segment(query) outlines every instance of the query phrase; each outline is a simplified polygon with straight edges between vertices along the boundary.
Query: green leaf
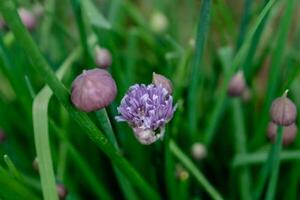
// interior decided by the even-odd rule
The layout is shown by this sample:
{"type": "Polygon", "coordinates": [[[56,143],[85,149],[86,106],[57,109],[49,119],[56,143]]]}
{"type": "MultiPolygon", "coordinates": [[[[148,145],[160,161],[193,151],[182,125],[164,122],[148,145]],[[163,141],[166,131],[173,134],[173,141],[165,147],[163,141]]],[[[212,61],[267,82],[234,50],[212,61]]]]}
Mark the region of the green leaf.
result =
{"type": "MultiPolygon", "coordinates": [[[[49,200],[58,200],[58,196],[57,194],[55,177],[54,173],[52,160],[50,146],[49,134],[48,125],[48,105],[51,97],[53,93],[48,86],[45,86],[37,95],[34,100],[33,105],[33,120],[34,134],[37,157],[39,164],[39,169],[44,199],[49,200]]],[[[58,78],[61,79],[65,73],[70,67],[72,62],[79,57],[80,50],[77,48],[68,58],[59,69],[57,73],[58,78]]]]}
{"type": "Polygon", "coordinates": [[[97,8],[93,3],[91,0],[82,0],[81,3],[82,4],[86,14],[89,19],[90,23],[94,26],[98,27],[99,28],[107,29],[111,29],[111,25],[108,20],[104,18],[104,16],[95,8],[97,8]]]}

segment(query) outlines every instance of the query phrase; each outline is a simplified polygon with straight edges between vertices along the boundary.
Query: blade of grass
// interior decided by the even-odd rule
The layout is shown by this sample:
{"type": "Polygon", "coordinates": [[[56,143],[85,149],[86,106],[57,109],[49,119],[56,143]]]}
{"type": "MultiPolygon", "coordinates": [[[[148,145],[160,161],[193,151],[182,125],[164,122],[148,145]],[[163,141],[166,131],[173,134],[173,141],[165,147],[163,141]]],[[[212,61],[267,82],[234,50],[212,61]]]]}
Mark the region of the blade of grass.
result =
{"type": "Polygon", "coordinates": [[[65,131],[61,130],[50,118],[49,123],[51,128],[60,140],[65,144],[69,154],[74,163],[82,174],[82,176],[86,181],[87,184],[91,187],[91,191],[95,193],[98,199],[112,200],[113,199],[109,193],[107,191],[106,187],[102,182],[98,180],[97,176],[94,174],[93,169],[91,169],[84,158],[83,158],[73,145],[69,142],[68,138],[62,133],[65,131]]]}
{"type": "Polygon", "coordinates": [[[188,113],[189,129],[191,136],[195,135],[196,134],[197,126],[197,109],[198,103],[197,98],[196,98],[198,94],[197,89],[198,91],[198,84],[200,80],[201,82],[203,78],[202,67],[201,65],[205,42],[209,29],[209,25],[211,5],[211,0],[204,0],[202,3],[199,16],[199,21],[197,26],[196,45],[195,55],[194,56],[190,74],[190,82],[188,94],[188,113]]]}
{"type": "Polygon", "coordinates": [[[246,33],[250,18],[252,2],[254,2],[251,0],[245,0],[244,2],[245,6],[244,7],[243,16],[241,22],[241,24],[237,41],[236,47],[237,51],[241,46],[244,41],[244,36],[245,38],[246,33]]]}
{"type": "Polygon", "coordinates": [[[20,173],[17,169],[16,167],[8,155],[4,155],[4,157],[3,157],[6,164],[11,174],[15,179],[16,177],[16,180],[22,181],[22,177],[20,173]]]}
{"type": "Polygon", "coordinates": [[[270,0],[270,1],[264,8],[260,14],[254,25],[250,29],[248,33],[245,38],[245,41],[237,53],[232,62],[232,66],[226,74],[224,78],[224,82],[220,90],[220,93],[217,100],[216,105],[214,108],[210,117],[208,125],[205,130],[204,142],[207,147],[209,147],[210,146],[214,136],[216,128],[217,128],[218,122],[224,109],[226,101],[226,93],[229,82],[231,78],[236,70],[244,60],[250,44],[255,32],[258,28],[265,16],[271,8],[275,2],[275,0],[270,0]]]}
{"type": "Polygon", "coordinates": [[[283,127],[279,127],[277,131],[276,142],[275,144],[274,157],[271,174],[266,195],[266,200],[273,200],[276,192],[277,181],[280,167],[280,154],[282,146],[283,131],[283,127]]]}
{"type": "MultiPolygon", "coordinates": [[[[276,162],[280,162],[279,159],[282,142],[282,127],[279,127],[277,131],[276,141],[275,144],[273,144],[266,161],[261,169],[257,186],[255,190],[254,191],[254,199],[258,199],[257,200],[261,199],[262,193],[263,195],[263,190],[267,180],[268,177],[271,173],[271,176],[275,176],[274,173],[276,173],[276,177],[277,175],[278,169],[276,169],[276,167],[279,167],[279,164],[276,162]],[[275,168],[274,167],[275,164],[275,168]]],[[[274,188],[274,180],[272,180],[270,183],[269,187],[272,191],[274,188]]],[[[277,178],[275,177],[270,178],[272,179],[277,178]]],[[[267,192],[270,193],[270,191],[267,192]]]]}
{"type": "MultiPolygon", "coordinates": [[[[250,47],[245,60],[242,66],[243,66],[243,69],[245,77],[248,83],[251,83],[251,79],[253,75],[254,71],[254,67],[252,66],[254,58],[255,53],[258,45],[261,38],[262,33],[265,27],[266,22],[268,18],[270,10],[266,13],[266,14],[262,21],[259,25],[255,32],[251,42],[250,47]]],[[[264,0],[263,6],[262,9],[267,5],[270,0],[264,0]]]]}
{"type": "Polygon", "coordinates": [[[192,162],[181,150],[174,141],[170,141],[170,147],[169,145],[170,150],[174,155],[176,157],[180,160],[186,169],[189,170],[191,174],[195,177],[197,181],[206,191],[211,197],[212,199],[217,200],[221,200],[223,199],[219,193],[217,191],[209,182],[205,177],[197,168],[192,162]]]}
{"type": "MultiPolygon", "coordinates": [[[[244,120],[244,116],[243,116],[241,103],[239,99],[235,99],[237,100],[233,100],[232,105],[233,103],[233,115],[234,115],[233,119],[235,127],[234,135],[235,137],[235,152],[239,154],[245,154],[247,150],[246,149],[246,134],[244,120]]],[[[250,199],[251,195],[250,191],[251,186],[250,177],[250,172],[246,165],[244,167],[239,170],[239,185],[241,192],[241,199],[248,200],[250,199]]]]}
{"type": "Polygon", "coordinates": [[[96,8],[96,7],[91,0],[82,0],[81,3],[84,9],[86,14],[93,26],[95,26],[99,28],[107,29],[111,29],[111,25],[104,17],[96,8]]]}
{"type": "MultiPolygon", "coordinates": [[[[120,149],[117,141],[113,130],[107,113],[105,108],[96,112],[97,117],[100,123],[100,124],[104,131],[110,141],[119,152],[120,149]]],[[[127,200],[137,200],[138,198],[130,184],[125,178],[123,174],[115,167],[114,166],[114,170],[116,174],[117,178],[123,193],[127,200]]]]}
{"type": "MultiPolygon", "coordinates": [[[[53,167],[50,147],[50,143],[48,129],[48,106],[51,97],[53,93],[48,86],[45,86],[37,95],[34,100],[33,105],[33,118],[34,134],[37,156],[39,163],[39,169],[41,180],[44,199],[48,199],[50,200],[54,199],[58,200],[58,196],[57,194],[55,177],[53,167]]],[[[58,78],[61,79],[65,72],[70,68],[73,61],[79,57],[80,51],[78,47],[66,60],[59,69],[57,73],[58,78]]]]}
{"type": "Polygon", "coordinates": [[[278,30],[278,37],[274,49],[272,56],[271,67],[269,71],[269,76],[267,89],[265,99],[264,105],[258,121],[259,122],[251,142],[252,146],[256,146],[262,143],[263,139],[263,134],[266,129],[269,116],[269,108],[274,97],[280,92],[279,88],[281,72],[281,66],[284,55],[284,47],[286,44],[288,37],[289,29],[292,19],[295,7],[296,0],[288,0],[286,6],[287,6],[285,10],[279,25],[278,30]]]}
{"type": "Polygon", "coordinates": [[[88,115],[75,109],[70,103],[69,98],[69,93],[68,91],[55,75],[35,44],[27,31],[24,26],[21,22],[16,10],[13,0],[8,0],[6,1],[0,1],[0,9],[5,19],[13,32],[19,44],[34,64],[32,66],[36,71],[39,76],[43,77],[45,81],[53,91],[55,95],[58,99],[64,106],[74,120],[84,131],[89,137],[112,161],[127,177],[139,190],[141,192],[145,194],[145,198],[153,200],[154,199],[160,199],[160,197],[126,160],[121,156],[120,152],[116,151],[113,146],[102,133],[89,118],[88,115]]]}
{"type": "MultiPolygon", "coordinates": [[[[94,64],[93,59],[91,55],[92,55],[88,46],[87,37],[87,29],[86,25],[84,21],[83,14],[81,6],[81,0],[70,0],[72,5],[73,10],[75,17],[77,25],[77,28],[79,32],[83,53],[84,63],[89,67],[93,66],[94,64]]],[[[85,0],[84,2],[86,2],[85,0]]]]}
{"type": "MultiPolygon", "coordinates": [[[[266,152],[256,152],[258,153],[239,154],[235,156],[232,162],[232,167],[239,167],[247,165],[256,165],[267,162],[266,161],[268,156],[268,153],[266,152]]],[[[280,153],[280,158],[281,162],[290,162],[299,161],[300,159],[300,151],[298,150],[285,150],[280,153]]]]}
{"type": "Polygon", "coordinates": [[[16,200],[25,199],[38,200],[41,198],[39,198],[32,192],[26,187],[22,184],[17,181],[18,180],[13,179],[9,173],[7,173],[0,165],[0,186],[1,184],[0,191],[0,197],[3,197],[3,199],[16,200]]]}

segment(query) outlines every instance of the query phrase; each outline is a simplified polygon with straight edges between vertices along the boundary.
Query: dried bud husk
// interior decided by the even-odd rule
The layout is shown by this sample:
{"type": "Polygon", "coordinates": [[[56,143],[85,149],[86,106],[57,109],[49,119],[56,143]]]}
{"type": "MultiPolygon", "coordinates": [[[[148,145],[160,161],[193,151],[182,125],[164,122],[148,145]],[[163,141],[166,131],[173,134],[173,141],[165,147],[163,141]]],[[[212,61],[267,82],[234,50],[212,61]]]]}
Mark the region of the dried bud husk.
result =
{"type": "Polygon", "coordinates": [[[0,144],[4,142],[6,140],[6,136],[5,132],[1,129],[0,130],[0,144]]]}
{"type": "Polygon", "coordinates": [[[73,81],[72,86],[71,99],[73,103],[79,110],[87,112],[95,111],[103,108],[107,106],[114,100],[117,93],[117,88],[114,80],[111,76],[106,70],[100,69],[94,69],[85,71],[80,75],[73,81]]]}
{"type": "Polygon", "coordinates": [[[57,188],[57,192],[60,200],[62,200],[66,199],[66,198],[68,194],[68,192],[65,186],[61,183],[57,183],[56,188],[57,188]]]}
{"type": "Polygon", "coordinates": [[[162,33],[166,31],[168,27],[169,22],[168,21],[167,17],[162,13],[158,11],[157,11],[153,13],[150,20],[150,26],[152,30],[153,31],[157,33],[162,33]]]}
{"type": "Polygon", "coordinates": [[[157,86],[160,86],[164,88],[168,91],[169,94],[172,94],[173,90],[172,82],[164,76],[163,75],[157,74],[153,72],[153,74],[152,83],[157,86]]]}
{"type": "Polygon", "coordinates": [[[246,84],[244,76],[243,71],[238,71],[232,78],[230,81],[227,91],[227,94],[232,97],[237,97],[241,96],[246,89],[246,84]]]}
{"type": "Polygon", "coordinates": [[[272,121],[278,125],[284,126],[288,126],[294,123],[296,119],[297,113],[297,109],[295,105],[285,94],[285,95],[274,100],[272,103],[270,111],[270,114],[272,121]]]}
{"type": "Polygon", "coordinates": [[[34,16],[32,12],[24,8],[20,8],[18,11],[18,12],[23,23],[26,28],[31,31],[35,29],[37,25],[37,21],[35,16],[34,16]]]}
{"type": "MultiPolygon", "coordinates": [[[[284,126],[283,129],[283,139],[282,141],[284,145],[288,145],[292,143],[295,139],[297,134],[297,127],[294,123],[288,126],[284,126]]],[[[274,142],[277,134],[278,125],[272,122],[269,122],[268,129],[268,138],[273,142],[274,142]]]]}
{"type": "Polygon", "coordinates": [[[107,69],[110,65],[111,67],[112,62],[112,58],[111,54],[108,49],[102,48],[101,49],[98,45],[95,49],[95,59],[97,67],[107,69]]]}
{"type": "Polygon", "coordinates": [[[203,144],[199,143],[194,143],[191,148],[191,152],[192,156],[194,159],[199,161],[200,160],[204,159],[207,155],[207,150],[205,146],[203,144]]]}

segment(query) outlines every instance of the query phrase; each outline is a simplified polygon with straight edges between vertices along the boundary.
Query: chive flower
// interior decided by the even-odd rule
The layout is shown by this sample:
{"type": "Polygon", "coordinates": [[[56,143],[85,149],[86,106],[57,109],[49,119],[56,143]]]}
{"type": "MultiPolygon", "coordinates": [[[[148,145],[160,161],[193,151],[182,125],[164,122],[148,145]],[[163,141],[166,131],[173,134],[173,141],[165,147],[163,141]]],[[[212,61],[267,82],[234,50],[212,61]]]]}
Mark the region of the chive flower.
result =
{"type": "Polygon", "coordinates": [[[167,89],[158,84],[158,86],[153,84],[148,85],[140,84],[136,84],[131,86],[121,101],[118,111],[120,115],[116,117],[116,121],[126,121],[132,128],[135,136],[139,142],[143,144],[148,145],[153,143],[159,139],[163,138],[165,130],[165,126],[171,119],[176,108],[173,105],[173,97],[168,93],[167,89]]]}

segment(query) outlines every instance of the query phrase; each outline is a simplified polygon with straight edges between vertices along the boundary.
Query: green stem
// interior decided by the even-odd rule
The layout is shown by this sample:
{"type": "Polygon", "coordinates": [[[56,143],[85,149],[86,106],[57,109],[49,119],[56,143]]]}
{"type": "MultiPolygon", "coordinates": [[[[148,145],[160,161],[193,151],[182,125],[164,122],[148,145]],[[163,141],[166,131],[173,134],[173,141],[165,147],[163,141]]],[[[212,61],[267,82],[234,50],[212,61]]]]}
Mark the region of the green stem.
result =
{"type": "MultiPolygon", "coordinates": [[[[233,160],[232,165],[234,168],[248,165],[255,165],[260,164],[266,162],[268,156],[267,152],[256,152],[258,153],[246,154],[237,154],[233,160]]],[[[290,162],[300,161],[300,151],[298,150],[285,150],[280,153],[280,160],[283,161],[292,161],[290,162]]]]}
{"type": "MultiPolygon", "coordinates": [[[[120,149],[118,144],[113,130],[106,110],[105,108],[96,112],[97,117],[103,129],[111,143],[114,145],[115,149],[119,151],[120,149]]],[[[115,167],[114,166],[114,170],[115,172],[120,185],[123,192],[126,197],[126,199],[131,200],[137,200],[138,198],[135,193],[135,192],[131,186],[131,185],[126,179],[122,173],[115,167]]]]}
{"type": "Polygon", "coordinates": [[[274,157],[271,174],[268,187],[266,196],[266,200],[273,200],[276,192],[276,189],[278,177],[280,166],[280,153],[282,146],[283,128],[284,127],[279,126],[277,132],[275,147],[274,152],[274,157]]]}
{"type": "Polygon", "coordinates": [[[197,97],[198,93],[197,91],[198,89],[198,83],[203,80],[203,73],[200,67],[205,43],[207,34],[209,29],[209,25],[211,6],[211,0],[204,0],[201,7],[200,14],[196,39],[196,48],[194,58],[190,75],[190,85],[188,95],[188,106],[189,104],[188,110],[189,126],[190,132],[193,136],[196,132],[197,126],[197,113],[196,109],[198,105],[197,97]]]}
{"type": "MultiPolygon", "coordinates": [[[[242,111],[241,103],[239,99],[235,99],[237,100],[233,100],[233,109],[234,121],[235,129],[234,133],[235,137],[235,144],[236,152],[241,154],[245,154],[247,150],[246,149],[246,134],[244,121],[244,117],[242,111]]],[[[239,186],[241,189],[241,199],[245,200],[249,200],[251,195],[250,194],[250,186],[251,188],[250,181],[250,174],[249,169],[245,166],[239,170],[239,186]]]]}
{"type": "Polygon", "coordinates": [[[193,163],[181,150],[174,141],[171,140],[170,143],[170,147],[169,145],[170,150],[174,155],[176,157],[180,160],[187,170],[188,169],[191,173],[193,175],[194,175],[199,184],[204,188],[211,197],[212,199],[217,200],[221,200],[223,199],[219,193],[217,191],[209,182],[205,177],[197,168],[193,163]]]}
{"type": "Polygon", "coordinates": [[[57,78],[49,65],[42,55],[28,32],[25,28],[20,19],[17,13],[13,0],[7,0],[5,1],[0,1],[0,9],[3,16],[13,32],[17,41],[27,55],[31,60],[33,64],[32,66],[40,77],[44,78],[45,81],[53,91],[55,95],[58,99],[63,105],[69,113],[75,122],[79,123],[78,124],[95,144],[107,155],[112,161],[127,177],[145,196],[145,198],[153,200],[154,199],[160,199],[160,197],[125,159],[121,156],[120,152],[116,151],[113,146],[103,134],[95,125],[90,119],[86,113],[81,112],[76,109],[71,105],[69,100],[70,96],[68,90],[64,86],[57,78]]]}
{"type": "Polygon", "coordinates": [[[50,127],[54,130],[53,131],[66,147],[70,156],[70,157],[73,161],[75,165],[82,174],[82,177],[85,178],[86,182],[90,187],[92,192],[94,192],[98,199],[112,200],[113,199],[111,195],[107,191],[105,185],[103,185],[102,181],[98,179],[96,175],[94,173],[93,169],[90,168],[86,161],[69,141],[67,137],[63,133],[64,131],[59,128],[53,121],[54,120],[49,120],[50,127]]]}

